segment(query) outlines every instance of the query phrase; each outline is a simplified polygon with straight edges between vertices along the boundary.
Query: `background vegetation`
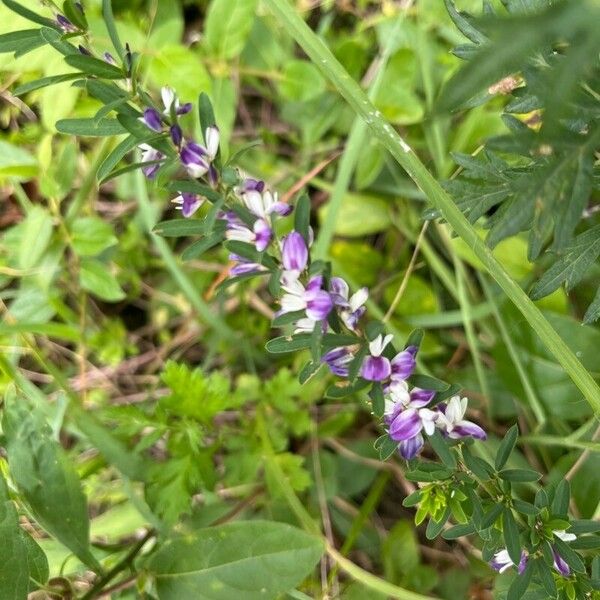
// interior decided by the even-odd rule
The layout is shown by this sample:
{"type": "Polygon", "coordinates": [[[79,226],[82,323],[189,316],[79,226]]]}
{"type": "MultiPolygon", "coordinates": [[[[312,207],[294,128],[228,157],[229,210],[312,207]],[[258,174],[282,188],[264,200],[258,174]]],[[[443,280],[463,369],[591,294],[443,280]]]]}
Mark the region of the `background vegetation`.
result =
{"type": "MultiPolygon", "coordinates": [[[[294,597],[384,598],[393,593],[364,583],[370,572],[393,585],[440,598],[504,598],[513,573],[496,576],[470,542],[428,538],[402,500],[416,488],[397,458],[382,463],[373,445],[379,434],[362,395],[324,399],[329,377],[323,371],[302,387],[295,377],[307,357],[266,353],[273,315],[260,282],[215,291],[228,257],[222,248],[194,257],[186,240],[157,236],[153,225],[175,215],[168,195],[133,170],[96,186],[97,171],[119,140],[67,135],[64,119],[94,118],[101,105],[69,81],[38,90],[17,89],[36,79],[69,72],[61,55],[44,47],[20,57],[0,53],[0,228],[1,387],[8,401],[0,444],[25,461],[9,468],[0,453],[0,471],[20,489],[33,489],[20,516],[30,569],[60,597],[97,597],[107,587],[113,598],[152,598],[173,557],[185,561],[186,545],[164,546],[147,562],[132,568],[142,544],[166,526],[190,532],[212,525],[202,543],[225,530],[239,548],[257,539],[282,538],[272,522],[319,528],[341,557],[337,562],[325,557],[305,581],[280,579],[269,592],[294,597]],[[93,578],[88,569],[96,560],[120,570],[104,582],[93,578]],[[80,529],[57,529],[51,515],[62,511],[79,521],[80,529]],[[301,523],[289,505],[297,493],[314,524],[301,523]],[[49,486],[40,488],[20,476],[30,464],[49,486]],[[217,527],[253,519],[270,520],[239,531],[217,527]],[[92,550],[73,551],[87,535],[85,512],[89,512],[92,550]],[[24,422],[31,435],[24,441],[10,432],[24,422]],[[72,476],[80,479],[88,502],[78,496],[72,476]],[[33,537],[49,560],[45,570],[33,537]]],[[[509,466],[537,468],[548,485],[571,481],[571,513],[583,519],[600,518],[600,434],[591,405],[597,388],[577,386],[547,343],[500,290],[473,249],[443,221],[426,220],[440,215],[309,58],[267,6],[253,0],[173,1],[113,2],[119,35],[141,54],[141,74],[150,91],[170,84],[186,102],[206,91],[213,101],[225,156],[258,139],[238,161],[245,171],[284,193],[306,186],[312,199],[317,256],[332,258],[334,270],[356,287],[370,286],[369,311],[402,340],[417,326],[427,331],[420,355],[421,371],[462,386],[491,440],[474,446],[479,457],[491,459],[507,429],[517,421],[522,434],[509,466]]],[[[483,3],[489,19],[476,22],[438,0],[357,2],[298,2],[297,8],[338,59],[451,194],[512,279],[531,293],[537,306],[593,379],[600,374],[598,258],[598,22],[574,3],[531,16],[549,3],[531,0],[483,3]],[[492,22],[492,9],[513,21],[492,22]]],[[[84,3],[93,47],[99,54],[112,48],[97,0],[84,3]]],[[[309,570],[322,550],[310,536],[294,528],[285,537],[309,570]]],[[[31,24],[0,4],[0,34],[29,28],[31,24]]],[[[0,547],[0,563],[20,562],[16,549],[0,547]]],[[[159,598],[182,598],[181,589],[164,583],[159,598]]],[[[237,567],[233,589],[260,567],[253,563],[247,572],[237,567]]],[[[460,8],[481,16],[481,2],[457,2],[460,8]]],[[[3,502],[16,490],[0,486],[3,502]]],[[[197,586],[210,586],[209,575],[201,575],[197,586]]]]}

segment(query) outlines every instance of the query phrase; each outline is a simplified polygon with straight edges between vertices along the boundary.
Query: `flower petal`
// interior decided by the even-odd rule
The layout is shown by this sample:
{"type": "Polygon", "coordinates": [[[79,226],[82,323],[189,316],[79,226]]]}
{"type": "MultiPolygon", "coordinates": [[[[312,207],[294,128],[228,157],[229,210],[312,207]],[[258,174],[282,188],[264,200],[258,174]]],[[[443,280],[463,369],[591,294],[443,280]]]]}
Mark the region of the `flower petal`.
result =
{"type": "Polygon", "coordinates": [[[420,417],[417,411],[409,408],[401,412],[392,422],[389,428],[389,436],[395,441],[403,441],[411,439],[421,432],[423,425],[420,417]]]}
{"type": "Polygon", "coordinates": [[[367,356],[363,362],[361,368],[361,376],[368,381],[382,381],[388,378],[391,371],[390,361],[386,357],[367,356]]]}
{"type": "Polygon", "coordinates": [[[295,231],[293,231],[283,239],[282,248],[282,262],[285,270],[292,271],[303,271],[307,264],[308,260],[308,249],[305,241],[301,234],[295,231]]]}

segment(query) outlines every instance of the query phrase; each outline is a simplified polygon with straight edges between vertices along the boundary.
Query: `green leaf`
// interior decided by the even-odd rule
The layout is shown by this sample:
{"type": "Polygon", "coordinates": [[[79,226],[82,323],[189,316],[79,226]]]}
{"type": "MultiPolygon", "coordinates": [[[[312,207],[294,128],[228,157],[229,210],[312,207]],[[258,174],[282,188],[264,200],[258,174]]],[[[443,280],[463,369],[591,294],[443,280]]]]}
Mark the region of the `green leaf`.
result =
{"type": "Polygon", "coordinates": [[[19,524],[18,516],[15,506],[9,497],[6,483],[0,473],[0,538],[2,542],[0,546],[0,587],[0,597],[4,600],[26,600],[29,586],[29,577],[27,549],[19,524]]]}
{"type": "Polygon", "coordinates": [[[450,540],[457,539],[461,537],[473,534],[475,531],[475,526],[471,523],[462,524],[456,525],[446,530],[442,534],[442,538],[450,540]]]}
{"type": "Polygon", "coordinates": [[[536,570],[538,577],[547,593],[550,598],[555,598],[557,594],[557,589],[553,574],[550,568],[541,557],[540,558],[532,559],[535,563],[536,570]]]}
{"type": "Polygon", "coordinates": [[[557,484],[551,506],[553,515],[562,516],[567,516],[568,514],[570,498],[570,485],[568,480],[563,479],[557,484]]]}
{"type": "Polygon", "coordinates": [[[44,39],[40,37],[40,28],[36,29],[31,29],[12,32],[0,35],[0,53],[17,52],[21,55],[38,47],[45,43],[44,39]]]}
{"type": "Polygon", "coordinates": [[[18,489],[31,508],[33,515],[42,527],[79,557],[83,562],[95,570],[99,569],[98,562],[91,553],[89,546],[89,521],[87,511],[87,502],[83,492],[73,463],[56,441],[52,439],[50,428],[44,423],[40,414],[26,408],[23,399],[19,398],[18,403],[14,401],[5,406],[3,426],[7,441],[7,448],[11,475],[18,489]]]}
{"type": "Polygon", "coordinates": [[[484,516],[481,525],[482,529],[486,529],[492,526],[497,520],[500,515],[503,511],[503,505],[498,503],[499,504],[494,504],[484,516]]]}
{"type": "MultiPolygon", "coordinates": [[[[341,236],[350,237],[360,237],[378,232],[386,229],[390,221],[388,204],[379,197],[369,196],[359,196],[355,194],[346,194],[340,208],[335,228],[335,233],[341,236]]],[[[319,211],[319,217],[322,223],[327,217],[328,206],[326,203],[319,211]]]]}
{"type": "Polygon", "coordinates": [[[589,273],[589,269],[600,255],[600,225],[577,236],[572,243],[565,250],[563,254],[542,276],[531,289],[530,295],[532,299],[539,299],[553,292],[564,282],[568,291],[589,273]]]}
{"type": "Polygon", "coordinates": [[[115,66],[104,61],[91,56],[78,54],[65,57],[65,62],[71,66],[79,70],[88,75],[91,75],[99,77],[103,79],[124,79],[125,76],[122,70],[115,66]]]}
{"type": "Polygon", "coordinates": [[[125,51],[121,42],[117,31],[112,9],[112,5],[111,0],[102,0],[102,16],[114,48],[121,60],[124,61],[125,57],[125,51]]]}
{"type": "Polygon", "coordinates": [[[86,31],[89,27],[84,11],[78,8],[73,0],[64,0],[63,5],[63,12],[66,17],[76,26],[82,31],[86,31]]]}
{"type": "Polygon", "coordinates": [[[29,179],[37,175],[38,171],[37,161],[28,151],[21,147],[0,140],[0,178],[9,177],[15,177],[20,180],[29,179]]]}
{"type": "Polygon", "coordinates": [[[78,73],[66,73],[68,74],[56,75],[42,78],[20,85],[12,91],[15,96],[23,95],[29,92],[67,81],[79,78],[81,75],[78,73]]]}
{"type": "Polygon", "coordinates": [[[515,424],[508,430],[499,447],[498,448],[495,459],[495,466],[496,470],[502,469],[508,460],[515,446],[518,436],[518,426],[515,424]]]}
{"type": "Polygon", "coordinates": [[[299,60],[287,60],[282,73],[282,79],[277,83],[281,94],[285,99],[296,101],[305,102],[314,98],[325,91],[325,82],[317,68],[307,61],[299,60]]]}
{"type": "Polygon", "coordinates": [[[374,382],[369,392],[369,396],[372,402],[372,406],[373,412],[376,417],[382,417],[385,409],[385,403],[383,391],[382,386],[380,382],[374,382]]]}
{"type": "Polygon", "coordinates": [[[311,339],[311,334],[299,334],[291,337],[283,336],[274,338],[268,341],[265,346],[266,350],[271,353],[282,353],[295,352],[299,350],[307,349],[310,347],[311,339]]]}
{"type": "Polygon", "coordinates": [[[445,2],[446,9],[453,22],[465,37],[475,44],[481,44],[487,40],[486,36],[479,31],[472,23],[472,17],[465,13],[458,11],[455,6],[453,0],[444,0],[445,2]]]}
{"type": "MultiPolygon", "coordinates": [[[[526,592],[532,577],[535,566],[534,561],[528,561],[527,565],[523,573],[519,575],[516,575],[508,591],[506,598],[508,600],[520,600],[526,592]]],[[[516,564],[518,564],[517,560],[516,564]]]]}
{"type": "Polygon", "coordinates": [[[58,25],[53,21],[47,18],[41,16],[34,12],[29,10],[16,1],[10,0],[2,0],[3,4],[16,13],[28,20],[50,28],[59,29],[58,25]]]}
{"type": "Polygon", "coordinates": [[[541,478],[541,474],[535,471],[528,469],[507,469],[499,472],[499,475],[503,480],[513,482],[530,482],[537,481],[541,478]]]}
{"type": "Polygon", "coordinates": [[[203,220],[197,219],[189,219],[183,218],[159,222],[154,228],[154,233],[167,237],[179,237],[195,235],[200,235],[205,234],[206,226],[203,220]]]}
{"type": "Polygon", "coordinates": [[[436,538],[442,531],[447,521],[450,516],[451,512],[449,506],[445,511],[441,519],[437,521],[432,518],[429,521],[427,525],[425,534],[428,540],[432,540],[436,538]]]}
{"type": "Polygon", "coordinates": [[[310,217],[311,206],[309,195],[303,192],[296,204],[295,210],[294,229],[301,234],[305,241],[307,241],[309,237],[310,217]]]}
{"type": "Polygon", "coordinates": [[[99,298],[108,302],[116,302],[125,298],[125,294],[114,276],[110,271],[107,265],[95,259],[86,259],[81,262],[80,277],[80,282],[82,287],[99,298]]]}
{"type": "Polygon", "coordinates": [[[232,523],[202,530],[169,540],[152,556],[147,565],[149,571],[156,578],[159,600],[178,600],[192,596],[197,600],[228,600],[242,596],[246,600],[265,600],[274,599],[298,584],[310,574],[323,552],[323,544],[320,539],[286,524],[267,521],[248,521],[232,523]]]}
{"type": "Polygon", "coordinates": [[[49,27],[43,27],[40,31],[41,37],[56,50],[64,56],[80,55],[78,49],[72,44],[66,41],[61,33],[49,27]]]}
{"type": "Polygon", "coordinates": [[[93,118],[83,118],[81,119],[65,119],[59,120],[56,124],[57,131],[64,134],[80,136],[95,136],[100,137],[121,135],[127,132],[117,119],[108,118],[97,121],[93,118]]]}
{"type": "Polygon", "coordinates": [[[29,212],[24,220],[19,226],[21,233],[20,242],[18,252],[18,264],[21,269],[30,269],[36,266],[40,262],[50,243],[53,230],[53,224],[51,215],[43,208],[39,206],[34,206],[29,212]]]}
{"type": "Polygon", "coordinates": [[[98,217],[80,217],[73,222],[71,228],[71,242],[76,253],[80,256],[96,256],[109,247],[115,245],[117,242],[112,226],[98,217]]]}
{"type": "Polygon", "coordinates": [[[378,452],[380,460],[385,461],[397,451],[398,447],[398,443],[391,439],[388,434],[384,434],[377,439],[374,444],[374,449],[378,452]]]}
{"type": "Polygon", "coordinates": [[[428,440],[437,455],[445,466],[451,469],[456,469],[457,464],[456,459],[445,440],[437,429],[433,435],[429,436],[428,440]]]}
{"type": "Polygon", "coordinates": [[[190,260],[198,257],[211,248],[222,242],[224,238],[222,232],[211,234],[206,236],[187,247],[182,254],[182,261],[190,260]]]}
{"type": "Polygon", "coordinates": [[[510,557],[514,564],[519,564],[521,555],[521,545],[518,527],[511,510],[507,508],[503,508],[502,514],[503,532],[504,541],[510,557]]]}
{"type": "Polygon", "coordinates": [[[239,55],[244,47],[252,26],[257,5],[257,0],[237,0],[233,3],[228,0],[213,0],[210,4],[204,25],[205,47],[212,55],[225,60],[233,58],[239,55]]]}
{"type": "Polygon", "coordinates": [[[222,198],[220,194],[208,186],[195,181],[187,180],[176,180],[168,183],[166,188],[171,191],[179,193],[186,192],[202,195],[212,202],[216,202],[222,198]]]}
{"type": "Polygon", "coordinates": [[[418,374],[411,376],[410,381],[413,386],[418,387],[422,389],[432,390],[438,392],[444,392],[449,389],[450,385],[449,383],[440,380],[436,378],[425,375],[418,374]]]}
{"type": "Polygon", "coordinates": [[[587,309],[583,320],[584,324],[588,325],[593,323],[600,318],[600,286],[596,292],[595,296],[592,302],[587,309]]]}
{"type": "Polygon", "coordinates": [[[216,125],[216,121],[213,106],[209,97],[204,91],[199,95],[198,106],[199,116],[203,138],[206,144],[206,139],[205,137],[207,128],[216,125]]]}
{"type": "Polygon", "coordinates": [[[103,182],[124,157],[135,148],[136,148],[139,142],[134,136],[129,135],[119,143],[103,161],[98,168],[96,175],[96,177],[99,182],[103,182]]]}

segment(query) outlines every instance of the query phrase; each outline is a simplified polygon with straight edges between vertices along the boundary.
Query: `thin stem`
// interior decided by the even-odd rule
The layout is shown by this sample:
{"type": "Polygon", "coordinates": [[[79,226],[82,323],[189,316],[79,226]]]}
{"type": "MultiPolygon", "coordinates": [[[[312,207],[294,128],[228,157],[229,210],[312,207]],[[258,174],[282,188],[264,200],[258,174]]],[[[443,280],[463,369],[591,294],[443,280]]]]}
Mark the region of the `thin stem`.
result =
{"type": "Polygon", "coordinates": [[[493,255],[490,249],[478,235],[475,229],[406,142],[381,115],[359,86],[350,76],[319,37],[310,29],[287,0],[265,0],[265,3],[320,70],[333,84],[357,114],[363,118],[373,133],[424,193],[435,208],[439,209],[443,217],[470,248],[526,319],[532,328],[566,371],[596,413],[600,415],[600,388],[572,351],[536,306],[493,255]]]}
{"type": "Polygon", "coordinates": [[[151,539],[155,534],[154,530],[150,530],[137,542],[121,561],[118,562],[113,568],[106,572],[90,590],[80,599],[83,600],[90,600],[102,593],[103,588],[121,572],[125,570],[131,566],[135,558],[149,539],[151,539]]]}

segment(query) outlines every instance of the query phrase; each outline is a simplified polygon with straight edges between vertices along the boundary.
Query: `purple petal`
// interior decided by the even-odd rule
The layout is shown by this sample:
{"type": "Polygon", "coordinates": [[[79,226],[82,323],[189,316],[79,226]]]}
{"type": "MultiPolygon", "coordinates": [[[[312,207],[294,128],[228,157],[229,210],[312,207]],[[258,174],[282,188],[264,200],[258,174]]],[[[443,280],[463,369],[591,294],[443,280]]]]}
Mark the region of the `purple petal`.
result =
{"type": "Polygon", "coordinates": [[[409,408],[401,412],[391,423],[389,429],[389,434],[392,439],[397,442],[409,440],[419,434],[423,427],[421,419],[417,411],[409,408]]]}
{"type": "Polygon", "coordinates": [[[77,31],[77,29],[70,20],[63,15],[59,13],[56,17],[56,21],[61,28],[66,32],[73,32],[77,31]]]}
{"type": "Polygon", "coordinates": [[[329,294],[323,290],[319,290],[306,295],[307,306],[306,311],[306,316],[315,321],[322,321],[327,317],[333,306],[333,303],[329,294]]]}
{"type": "Polygon", "coordinates": [[[419,453],[422,448],[424,444],[423,435],[419,434],[414,437],[407,440],[402,441],[399,445],[399,452],[402,457],[407,460],[411,460],[413,458],[419,453]]]}
{"type": "Polygon", "coordinates": [[[485,440],[487,437],[486,432],[478,425],[472,422],[466,420],[462,420],[455,424],[452,430],[449,434],[449,438],[457,439],[470,436],[476,439],[485,440]]]}
{"type": "Polygon", "coordinates": [[[116,62],[113,56],[107,51],[105,51],[103,56],[104,60],[109,64],[116,66],[116,62]]]}
{"type": "Polygon", "coordinates": [[[554,559],[554,567],[559,573],[565,577],[568,577],[570,574],[570,567],[566,562],[554,548],[552,548],[552,551],[554,559]]]}
{"type": "Polygon", "coordinates": [[[175,146],[180,147],[183,137],[182,131],[179,125],[174,125],[170,127],[170,136],[175,146]]]}
{"type": "Polygon", "coordinates": [[[391,362],[392,368],[392,379],[397,379],[406,380],[414,371],[416,363],[414,354],[407,349],[397,354],[391,362]]]}
{"type": "Polygon", "coordinates": [[[144,115],[142,119],[145,124],[151,129],[158,132],[162,131],[162,123],[161,118],[159,114],[155,109],[151,108],[144,109],[144,115]]]}
{"type": "Polygon", "coordinates": [[[269,225],[266,221],[262,219],[258,219],[255,223],[253,228],[255,235],[255,245],[256,249],[260,252],[264,251],[270,243],[273,235],[273,231],[269,225]]]}
{"type": "Polygon", "coordinates": [[[366,311],[366,307],[362,306],[355,311],[351,313],[350,312],[342,313],[342,318],[344,322],[348,328],[354,330],[356,327],[360,319],[366,311]]]}
{"type": "Polygon", "coordinates": [[[265,187],[264,181],[248,178],[243,181],[242,187],[243,191],[256,191],[262,193],[265,187]]]}
{"type": "Polygon", "coordinates": [[[347,377],[349,372],[348,365],[353,360],[353,355],[348,351],[346,347],[339,347],[331,350],[322,356],[321,361],[327,364],[333,374],[342,377],[347,377]]]}
{"type": "Polygon", "coordinates": [[[323,284],[323,275],[317,275],[312,277],[311,277],[307,284],[306,288],[307,292],[312,292],[321,291],[323,284]]]}
{"type": "Polygon", "coordinates": [[[349,306],[348,300],[349,292],[349,287],[347,283],[342,278],[338,277],[332,277],[330,281],[330,290],[334,298],[336,305],[345,307],[349,306]]]}
{"type": "Polygon", "coordinates": [[[523,573],[526,568],[528,559],[528,557],[524,550],[523,552],[522,550],[518,568],[518,573],[519,575],[523,573]]]}
{"type": "Polygon", "coordinates": [[[209,166],[208,172],[208,176],[209,182],[212,187],[216,187],[216,186],[218,182],[218,173],[216,169],[212,163],[209,166]]]}
{"type": "Polygon", "coordinates": [[[186,114],[190,112],[192,108],[192,103],[186,103],[182,105],[176,110],[176,114],[180,116],[186,114]]]}
{"type": "Polygon", "coordinates": [[[142,168],[142,171],[147,178],[149,179],[153,179],[156,175],[160,167],[160,165],[159,164],[155,164],[147,167],[142,168]]]}
{"type": "Polygon", "coordinates": [[[411,405],[416,408],[420,408],[425,406],[429,404],[435,395],[436,393],[435,391],[418,388],[413,388],[410,394],[411,405]]]}
{"type": "Polygon", "coordinates": [[[285,270],[298,271],[302,271],[306,267],[308,260],[308,249],[305,241],[301,234],[295,231],[293,231],[284,238],[282,248],[282,261],[285,270]]]}
{"type": "Polygon", "coordinates": [[[293,207],[286,203],[282,202],[275,202],[269,209],[269,214],[274,212],[281,216],[288,216],[293,211],[293,207]]]}
{"type": "Polygon", "coordinates": [[[361,376],[368,381],[383,381],[389,377],[391,370],[390,361],[384,357],[367,356],[363,362],[361,368],[361,376]]]}
{"type": "Polygon", "coordinates": [[[182,193],[182,214],[186,219],[192,216],[202,204],[202,200],[195,195],[190,193],[182,193]]]}

